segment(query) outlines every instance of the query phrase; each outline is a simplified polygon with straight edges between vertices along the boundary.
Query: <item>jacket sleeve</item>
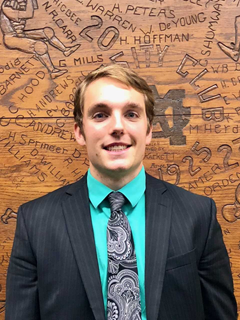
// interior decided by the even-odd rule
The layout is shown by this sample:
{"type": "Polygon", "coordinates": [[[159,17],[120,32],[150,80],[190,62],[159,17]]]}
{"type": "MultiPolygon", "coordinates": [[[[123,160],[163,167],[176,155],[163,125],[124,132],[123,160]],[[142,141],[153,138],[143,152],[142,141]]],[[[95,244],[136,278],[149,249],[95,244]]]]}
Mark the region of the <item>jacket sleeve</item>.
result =
{"type": "Polygon", "coordinates": [[[17,320],[21,319],[28,320],[40,320],[38,297],[37,267],[35,257],[29,240],[22,207],[20,206],[17,217],[17,226],[8,270],[6,292],[6,307],[5,320],[17,320]]]}
{"type": "Polygon", "coordinates": [[[211,218],[209,226],[209,230],[207,239],[204,250],[199,263],[199,274],[201,283],[203,302],[205,314],[205,320],[237,320],[237,306],[233,291],[233,283],[228,254],[223,241],[222,232],[219,224],[216,218],[216,207],[214,202],[211,198],[211,218]]]}

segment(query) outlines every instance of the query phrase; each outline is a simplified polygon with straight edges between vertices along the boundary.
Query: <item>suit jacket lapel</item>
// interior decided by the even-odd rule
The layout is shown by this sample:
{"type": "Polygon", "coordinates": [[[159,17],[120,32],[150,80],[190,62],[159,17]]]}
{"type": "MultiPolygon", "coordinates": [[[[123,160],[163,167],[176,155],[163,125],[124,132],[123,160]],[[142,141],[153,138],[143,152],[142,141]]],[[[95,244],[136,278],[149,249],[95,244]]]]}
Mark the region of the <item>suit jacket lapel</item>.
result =
{"type": "Polygon", "coordinates": [[[86,175],[79,182],[72,185],[67,191],[66,199],[63,200],[63,210],[68,231],[71,243],[85,288],[88,298],[96,320],[104,320],[105,316],[101,285],[94,238],[91,220],[86,179],[86,175]]]}
{"type": "Polygon", "coordinates": [[[152,176],[147,175],[146,196],[146,231],[145,276],[145,289],[146,305],[147,319],[156,320],[158,316],[159,310],[164,277],[167,254],[168,250],[171,216],[172,201],[168,191],[162,182],[151,177],[152,176]]]}

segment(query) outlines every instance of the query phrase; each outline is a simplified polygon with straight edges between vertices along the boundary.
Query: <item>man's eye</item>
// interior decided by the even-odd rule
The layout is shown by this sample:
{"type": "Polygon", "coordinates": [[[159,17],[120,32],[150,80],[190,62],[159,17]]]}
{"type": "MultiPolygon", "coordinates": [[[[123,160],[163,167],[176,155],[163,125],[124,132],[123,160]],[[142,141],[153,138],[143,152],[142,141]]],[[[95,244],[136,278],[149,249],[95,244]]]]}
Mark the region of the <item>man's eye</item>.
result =
{"type": "Polygon", "coordinates": [[[93,115],[93,117],[94,119],[99,120],[104,119],[108,116],[106,114],[102,112],[99,112],[93,115]]]}
{"type": "Polygon", "coordinates": [[[126,114],[127,117],[132,119],[137,118],[138,118],[138,114],[136,112],[130,111],[126,114]]]}

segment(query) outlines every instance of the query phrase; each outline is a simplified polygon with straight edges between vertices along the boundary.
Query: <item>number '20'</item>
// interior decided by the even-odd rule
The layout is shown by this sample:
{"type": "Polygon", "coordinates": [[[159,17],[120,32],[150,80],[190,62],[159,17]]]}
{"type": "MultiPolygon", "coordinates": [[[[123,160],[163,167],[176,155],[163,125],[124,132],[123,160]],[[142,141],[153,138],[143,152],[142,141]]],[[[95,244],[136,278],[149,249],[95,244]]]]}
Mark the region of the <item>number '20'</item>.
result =
{"type": "MultiPolygon", "coordinates": [[[[119,36],[119,32],[117,28],[113,26],[108,26],[103,32],[100,36],[97,42],[98,45],[100,49],[106,51],[110,49],[115,43],[117,40],[119,36]],[[111,36],[107,43],[104,43],[104,41],[108,35],[111,36]]],[[[78,34],[86,40],[90,42],[94,41],[92,37],[89,33],[93,30],[98,29],[100,29],[103,23],[103,21],[99,16],[93,15],[92,14],[91,19],[92,20],[96,22],[91,25],[86,27],[78,34]]]]}

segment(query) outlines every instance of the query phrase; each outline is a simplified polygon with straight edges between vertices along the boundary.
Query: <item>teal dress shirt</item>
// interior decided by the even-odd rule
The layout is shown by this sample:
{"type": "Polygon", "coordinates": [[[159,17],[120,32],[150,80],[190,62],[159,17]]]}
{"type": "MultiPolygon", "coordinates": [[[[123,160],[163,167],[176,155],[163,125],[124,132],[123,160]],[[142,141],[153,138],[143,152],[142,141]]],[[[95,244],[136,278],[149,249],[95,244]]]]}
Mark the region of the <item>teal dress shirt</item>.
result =
{"type": "MultiPolygon", "coordinates": [[[[146,320],[145,293],[145,214],[145,199],[146,179],[144,167],[142,167],[141,171],[135,178],[122,188],[116,191],[120,192],[129,200],[123,207],[123,212],[127,215],[131,228],[135,247],[139,280],[141,300],[142,320],[146,320]]],[[[90,204],[90,210],[96,247],[97,256],[101,281],[104,304],[105,310],[107,310],[107,266],[108,262],[107,249],[107,226],[110,215],[110,208],[109,203],[106,199],[107,195],[114,190],[112,190],[97,180],[91,175],[90,170],[88,170],[87,178],[87,182],[90,204]]]]}

